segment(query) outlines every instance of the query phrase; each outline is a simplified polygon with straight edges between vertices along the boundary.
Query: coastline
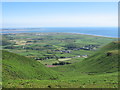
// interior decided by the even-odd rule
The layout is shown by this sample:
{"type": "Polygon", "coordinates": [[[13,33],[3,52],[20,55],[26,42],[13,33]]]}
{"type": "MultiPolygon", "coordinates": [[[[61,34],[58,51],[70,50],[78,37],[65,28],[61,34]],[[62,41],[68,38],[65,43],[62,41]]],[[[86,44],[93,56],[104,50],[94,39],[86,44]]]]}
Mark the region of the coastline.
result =
{"type": "Polygon", "coordinates": [[[98,37],[104,37],[109,38],[113,38],[117,39],[118,37],[107,36],[99,35],[91,34],[79,33],[72,33],[75,34],[86,35],[98,37]]]}
{"type": "Polygon", "coordinates": [[[0,33],[1,35],[8,34],[15,34],[28,33],[67,33],[71,34],[84,35],[92,36],[97,37],[102,37],[109,38],[118,39],[119,37],[106,36],[93,34],[80,33],[75,33],[77,32],[73,33],[75,32],[13,32],[15,33],[11,32],[12,33],[9,32],[7,33],[0,33]]]}
{"type": "Polygon", "coordinates": [[[13,34],[18,33],[70,33],[74,34],[87,35],[98,37],[102,37],[113,38],[117,38],[115,39],[120,38],[118,35],[118,28],[116,27],[73,27],[75,28],[67,27],[51,27],[45,28],[47,27],[42,27],[40,28],[6,28],[1,31],[3,32],[0,32],[1,33],[6,34],[10,33],[8,34],[15,33],[13,34]]]}

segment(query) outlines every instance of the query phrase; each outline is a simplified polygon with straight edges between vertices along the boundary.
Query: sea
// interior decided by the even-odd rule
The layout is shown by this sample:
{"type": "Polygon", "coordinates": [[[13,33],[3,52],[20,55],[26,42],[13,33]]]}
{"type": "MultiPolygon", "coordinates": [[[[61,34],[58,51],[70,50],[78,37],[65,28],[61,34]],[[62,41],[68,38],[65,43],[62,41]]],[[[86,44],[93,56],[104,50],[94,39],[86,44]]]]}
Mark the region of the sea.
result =
{"type": "Polygon", "coordinates": [[[2,30],[2,33],[34,33],[45,32],[43,33],[48,32],[52,32],[67,33],[76,33],[81,34],[94,35],[98,36],[111,37],[115,37],[115,38],[119,37],[118,32],[118,28],[116,27],[46,27],[48,28],[44,27],[46,28],[32,28],[22,29],[18,30],[20,29],[16,30],[18,29],[14,30],[9,29],[7,30],[2,30]]]}

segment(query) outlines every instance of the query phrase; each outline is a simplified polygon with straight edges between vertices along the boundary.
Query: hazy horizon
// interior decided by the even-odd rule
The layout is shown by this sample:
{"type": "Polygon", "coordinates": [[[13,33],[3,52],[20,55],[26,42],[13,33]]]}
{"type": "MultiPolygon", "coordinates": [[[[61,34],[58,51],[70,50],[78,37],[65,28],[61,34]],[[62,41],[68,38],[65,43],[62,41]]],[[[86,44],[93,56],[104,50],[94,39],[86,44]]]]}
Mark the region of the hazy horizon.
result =
{"type": "Polygon", "coordinates": [[[47,27],[117,27],[118,15],[118,3],[116,2],[4,2],[2,3],[2,7],[3,13],[2,11],[3,19],[2,24],[3,28],[29,28],[40,27],[38,28],[47,27]]]}

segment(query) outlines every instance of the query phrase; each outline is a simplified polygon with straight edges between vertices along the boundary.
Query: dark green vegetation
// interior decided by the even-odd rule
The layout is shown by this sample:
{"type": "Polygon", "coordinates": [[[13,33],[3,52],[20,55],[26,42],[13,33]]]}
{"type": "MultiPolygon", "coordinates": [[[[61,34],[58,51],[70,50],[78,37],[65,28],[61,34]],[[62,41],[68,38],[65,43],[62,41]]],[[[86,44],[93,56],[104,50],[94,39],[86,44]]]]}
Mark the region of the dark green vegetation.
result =
{"type": "MultiPolygon", "coordinates": [[[[54,46],[54,50],[52,46],[52,48],[43,48],[44,46],[45,45],[41,46],[41,50],[35,50],[32,46],[33,50],[29,50],[29,49],[24,50],[23,48],[18,48],[6,49],[6,50],[19,53],[20,55],[15,54],[5,51],[3,51],[3,87],[16,88],[117,88],[118,86],[118,59],[119,55],[118,51],[120,46],[120,42],[116,41],[112,38],[98,37],[86,35],[87,36],[81,35],[74,35],[70,37],[74,38],[74,39],[77,46],[75,47],[71,47],[71,45],[74,46],[71,43],[69,48],[67,45],[72,42],[68,42],[70,43],[64,41],[64,43],[59,42],[59,40],[54,38],[59,38],[63,38],[66,40],[69,36],[69,34],[65,34],[64,33],[62,37],[59,37],[63,34],[55,34],[51,35],[50,33],[50,37],[49,34],[47,37],[47,34],[44,38],[48,37],[50,38],[46,41],[50,40],[50,42],[45,42],[44,40],[44,44],[48,47],[49,43],[51,42],[51,45],[54,46]],[[57,65],[56,67],[54,67],[49,68],[42,64],[52,65],[54,63],[60,63],[60,62],[65,63],[63,62],[70,63],[72,64],[57,65]],[[69,50],[72,52],[68,53],[62,52],[62,53],[57,51],[58,49],[63,50],[69,50]],[[40,59],[39,55],[43,56],[48,58],[47,60],[46,58],[43,60],[37,60],[36,62],[35,58],[40,59]],[[78,50],[78,45],[80,49],[81,48],[86,47],[86,48],[78,50]],[[29,58],[26,57],[30,56],[28,57],[34,57],[33,59],[29,58]],[[50,58],[53,54],[54,58],[50,58]],[[58,41],[58,44],[54,44],[57,43],[58,41]],[[107,45],[105,44],[110,43],[107,45]],[[90,41],[92,40],[93,42],[90,41]],[[98,47],[93,47],[96,46],[98,47]]],[[[23,37],[27,38],[30,37],[28,33],[24,37],[24,33],[23,36],[21,40],[24,40],[23,37]]],[[[18,34],[18,36],[11,35],[13,36],[15,40],[14,41],[20,38],[18,34]]],[[[14,47],[18,47],[22,45],[13,45],[14,47]]],[[[29,42],[29,44],[34,46],[35,43],[30,44],[29,42]]],[[[41,41],[38,44],[42,45],[41,41]]],[[[37,36],[30,36],[35,38],[37,36]]],[[[5,46],[2,47],[5,48],[5,46]]]]}

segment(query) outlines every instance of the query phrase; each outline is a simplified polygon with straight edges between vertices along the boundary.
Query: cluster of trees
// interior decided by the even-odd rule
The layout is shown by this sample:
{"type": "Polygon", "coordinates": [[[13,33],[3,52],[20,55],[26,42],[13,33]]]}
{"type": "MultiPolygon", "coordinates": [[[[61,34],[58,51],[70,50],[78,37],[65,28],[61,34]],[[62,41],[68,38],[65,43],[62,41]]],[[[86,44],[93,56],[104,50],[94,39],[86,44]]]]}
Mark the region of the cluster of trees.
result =
{"type": "Polygon", "coordinates": [[[52,54],[50,56],[49,54],[47,55],[47,54],[40,57],[35,58],[35,60],[43,60],[50,59],[54,59],[58,60],[58,57],[57,56],[52,54]]]}
{"type": "Polygon", "coordinates": [[[12,37],[2,36],[2,38],[0,40],[0,45],[4,46],[9,45],[14,45],[15,43],[16,42],[11,42],[9,41],[14,39],[12,37]]]}
{"type": "Polygon", "coordinates": [[[13,44],[8,41],[2,40],[1,42],[0,40],[0,45],[2,45],[3,46],[13,44]]]}
{"type": "Polygon", "coordinates": [[[85,48],[83,49],[87,49],[92,50],[94,48],[98,48],[100,46],[98,45],[87,45],[83,47],[85,48]]]}
{"type": "Polygon", "coordinates": [[[70,50],[81,50],[79,49],[88,50],[93,50],[94,48],[98,48],[100,46],[98,45],[87,45],[83,46],[76,43],[71,43],[73,42],[66,44],[65,47],[70,50]]]}
{"type": "Polygon", "coordinates": [[[66,62],[61,61],[61,62],[51,64],[54,65],[61,65],[70,64],[72,63],[66,62]]]}
{"type": "Polygon", "coordinates": [[[71,49],[78,48],[78,45],[74,43],[69,43],[64,46],[68,49],[71,49]]]}
{"type": "MultiPolygon", "coordinates": [[[[13,49],[18,48],[12,45],[8,45],[3,48],[5,49],[13,49]]],[[[3,44],[3,46],[4,46],[4,45],[3,44]]]]}

